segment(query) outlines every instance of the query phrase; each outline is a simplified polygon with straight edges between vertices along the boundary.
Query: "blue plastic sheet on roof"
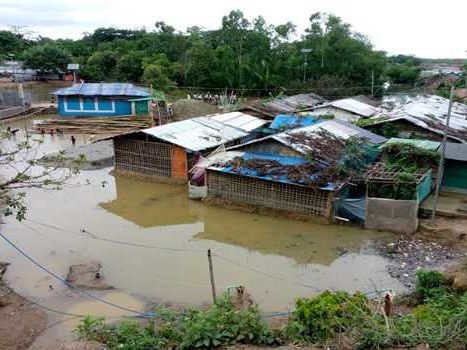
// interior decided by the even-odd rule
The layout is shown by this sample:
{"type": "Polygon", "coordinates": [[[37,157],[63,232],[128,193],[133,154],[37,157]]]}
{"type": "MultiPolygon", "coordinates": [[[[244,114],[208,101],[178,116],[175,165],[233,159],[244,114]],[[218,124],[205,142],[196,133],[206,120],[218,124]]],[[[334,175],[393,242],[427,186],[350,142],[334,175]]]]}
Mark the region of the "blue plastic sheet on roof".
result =
{"type": "Polygon", "coordinates": [[[281,114],[276,116],[272,122],[269,127],[272,129],[281,130],[297,128],[313,125],[318,122],[317,118],[310,116],[305,116],[287,115],[281,114]]]}
{"type": "Polygon", "coordinates": [[[143,97],[150,97],[151,95],[148,90],[143,88],[137,87],[130,83],[78,83],[71,86],[72,87],[62,88],[57,90],[52,94],[59,96],[70,96],[74,95],[83,96],[120,96],[143,97]]]}
{"type": "MultiPolygon", "coordinates": [[[[218,169],[218,170],[223,172],[237,174],[244,176],[252,177],[286,183],[291,184],[307,185],[306,183],[302,183],[298,181],[293,181],[284,174],[284,175],[269,174],[259,173],[257,169],[253,169],[248,167],[241,167],[243,168],[229,166],[218,169]]],[[[286,156],[279,156],[270,154],[258,153],[244,153],[242,157],[245,160],[265,160],[276,161],[285,166],[291,166],[305,164],[309,162],[303,158],[286,156]]],[[[336,184],[329,183],[325,186],[321,186],[320,189],[332,191],[336,188],[336,184]]],[[[316,178],[317,174],[310,174],[308,179],[312,180],[316,178]]],[[[323,169],[327,166],[323,163],[321,163],[323,169]]]]}

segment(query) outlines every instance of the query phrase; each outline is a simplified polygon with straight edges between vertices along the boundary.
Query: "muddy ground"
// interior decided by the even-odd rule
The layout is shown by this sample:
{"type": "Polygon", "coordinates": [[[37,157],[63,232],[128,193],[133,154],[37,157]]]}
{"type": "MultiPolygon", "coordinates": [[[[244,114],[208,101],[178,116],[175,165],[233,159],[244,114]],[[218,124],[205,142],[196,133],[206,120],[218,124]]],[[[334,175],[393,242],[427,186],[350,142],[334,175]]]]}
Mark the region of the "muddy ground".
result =
{"type": "Polygon", "coordinates": [[[416,273],[420,270],[437,270],[446,271],[451,270],[457,265],[467,259],[467,219],[457,218],[449,218],[439,217],[436,222],[436,226],[433,228],[428,220],[421,220],[419,231],[413,235],[401,235],[388,242],[376,242],[375,244],[377,249],[381,254],[389,259],[391,263],[388,267],[388,271],[391,276],[398,279],[408,288],[413,288],[416,280],[416,273]]]}
{"type": "Polygon", "coordinates": [[[0,349],[5,350],[16,350],[27,349],[41,333],[45,330],[47,322],[47,318],[44,311],[17,294],[7,285],[5,284],[0,275],[0,349]]]}
{"type": "Polygon", "coordinates": [[[68,148],[63,151],[63,154],[57,153],[47,155],[40,159],[39,163],[46,166],[57,166],[67,168],[71,168],[78,167],[82,170],[96,170],[105,168],[113,165],[114,161],[114,154],[112,140],[103,141],[77,146],[73,146],[68,148]]]}

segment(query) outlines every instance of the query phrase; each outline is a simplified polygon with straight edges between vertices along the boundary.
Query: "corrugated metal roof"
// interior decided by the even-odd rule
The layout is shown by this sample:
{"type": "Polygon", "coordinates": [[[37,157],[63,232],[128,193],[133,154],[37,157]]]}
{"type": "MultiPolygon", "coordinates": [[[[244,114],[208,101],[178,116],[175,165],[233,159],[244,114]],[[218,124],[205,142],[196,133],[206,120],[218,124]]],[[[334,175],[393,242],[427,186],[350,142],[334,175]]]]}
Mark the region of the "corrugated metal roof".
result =
{"type": "MultiPolygon", "coordinates": [[[[305,159],[299,157],[281,156],[270,154],[232,151],[217,153],[207,159],[205,165],[206,163],[208,169],[223,172],[237,174],[243,176],[258,178],[266,180],[291,184],[306,186],[307,185],[292,179],[285,175],[270,175],[262,169],[261,173],[256,169],[245,167],[239,169],[238,167],[234,170],[232,166],[227,165],[227,163],[237,157],[241,157],[245,160],[266,160],[275,161],[284,166],[299,165],[307,163],[305,159]]],[[[329,183],[325,186],[320,187],[320,189],[332,191],[337,188],[337,184],[329,183]]],[[[318,174],[310,174],[309,177],[311,179],[315,178],[318,174]]],[[[323,163],[323,169],[326,167],[323,163]]]]}
{"type": "Polygon", "coordinates": [[[299,152],[303,153],[307,153],[307,147],[302,144],[292,143],[289,135],[299,134],[303,133],[308,135],[311,137],[316,137],[318,131],[326,131],[337,137],[344,139],[347,139],[351,137],[358,137],[367,139],[370,142],[376,144],[380,144],[386,141],[387,139],[347,122],[339,120],[327,120],[322,122],[309,126],[292,130],[271,136],[274,139],[294,149],[299,152]]]}
{"type": "MultiPolygon", "coordinates": [[[[420,127],[441,135],[443,134],[443,127],[446,123],[447,111],[448,113],[449,100],[442,97],[433,95],[425,96],[420,95],[414,98],[407,96],[399,97],[396,99],[386,98],[385,104],[394,104],[396,107],[388,112],[375,117],[375,124],[383,123],[401,120],[405,120],[420,127]],[[406,101],[402,104],[398,101],[406,101]],[[387,117],[384,119],[379,117],[387,117]]],[[[452,138],[463,142],[467,142],[467,105],[459,103],[453,103],[451,114],[450,125],[448,131],[448,135],[452,138]]]]}
{"type": "Polygon", "coordinates": [[[286,115],[283,114],[276,116],[268,128],[279,130],[284,129],[290,129],[308,126],[312,125],[317,123],[317,118],[310,116],[306,116],[286,115]]]}
{"type": "Polygon", "coordinates": [[[438,142],[427,140],[412,139],[394,138],[390,138],[383,146],[388,145],[400,143],[405,144],[409,144],[414,146],[420,148],[427,150],[434,150],[434,151],[438,150],[441,144],[438,142]]]}
{"type": "Polygon", "coordinates": [[[254,117],[250,115],[239,112],[232,112],[228,113],[221,114],[209,116],[215,120],[221,122],[225,124],[248,132],[258,128],[266,124],[267,122],[261,119],[254,117]]]}
{"type": "Polygon", "coordinates": [[[334,101],[312,108],[315,110],[325,107],[329,107],[330,106],[350,112],[359,115],[363,117],[369,117],[381,112],[381,109],[368,104],[362,102],[352,98],[343,99],[334,101]]]}
{"type": "Polygon", "coordinates": [[[122,96],[145,97],[151,97],[150,92],[146,89],[137,87],[130,83],[78,83],[71,86],[72,87],[62,88],[57,90],[52,94],[59,96],[69,96],[73,95],[92,96],[122,96]]]}
{"type": "Polygon", "coordinates": [[[467,161],[467,144],[449,143],[446,144],[445,158],[451,160],[467,161]]]}
{"type": "Polygon", "coordinates": [[[287,96],[279,97],[270,101],[257,101],[245,107],[245,109],[250,109],[257,112],[261,113],[270,117],[274,117],[278,114],[284,114],[298,112],[298,111],[307,110],[327,101],[321,96],[314,94],[310,93],[308,94],[302,94],[291,96],[287,96]]]}
{"type": "Polygon", "coordinates": [[[303,154],[307,153],[308,149],[303,145],[291,142],[289,135],[293,135],[295,133],[304,133],[309,135],[309,137],[316,137],[316,133],[321,130],[329,132],[335,136],[345,139],[353,136],[362,138],[367,140],[371,143],[377,145],[381,144],[387,141],[387,138],[381,136],[347,122],[335,119],[335,120],[318,121],[316,124],[309,126],[289,130],[278,134],[272,135],[257,139],[234,146],[228,148],[231,150],[240,148],[249,145],[272,139],[273,139],[303,154]]]}
{"type": "Polygon", "coordinates": [[[210,117],[199,117],[168,124],[143,130],[140,130],[144,133],[160,139],[177,145],[192,151],[199,151],[215,147],[228,142],[245,137],[249,133],[238,128],[225,124],[210,117]]]}

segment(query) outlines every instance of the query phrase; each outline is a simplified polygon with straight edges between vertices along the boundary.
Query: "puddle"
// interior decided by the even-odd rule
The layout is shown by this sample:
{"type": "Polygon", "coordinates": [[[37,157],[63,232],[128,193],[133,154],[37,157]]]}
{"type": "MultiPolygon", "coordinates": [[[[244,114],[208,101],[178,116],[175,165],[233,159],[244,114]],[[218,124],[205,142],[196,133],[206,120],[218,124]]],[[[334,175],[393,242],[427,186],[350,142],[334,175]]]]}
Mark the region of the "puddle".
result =
{"type": "MultiPolygon", "coordinates": [[[[188,200],[185,187],[152,183],[125,177],[111,175],[111,167],[93,171],[84,171],[75,177],[61,191],[43,191],[32,189],[27,191],[28,219],[22,223],[6,217],[2,232],[38,262],[64,278],[71,264],[100,261],[107,282],[115,287],[118,302],[132,307],[141,306],[137,300],[198,304],[210,302],[211,298],[206,253],[207,248],[212,249],[216,284],[219,293],[233,285],[245,285],[252,297],[264,311],[284,311],[293,307],[294,300],[300,296],[309,296],[323,289],[342,289],[351,292],[358,290],[372,292],[375,288],[403,290],[403,286],[385,272],[387,261],[369,249],[369,240],[385,238],[387,234],[346,226],[317,224],[251,214],[205,205],[200,202],[188,200]],[[119,293],[133,296],[128,298],[118,297],[119,293]]],[[[75,294],[63,285],[19,255],[4,242],[0,242],[1,259],[12,263],[6,275],[7,280],[20,294],[42,301],[51,307],[60,307],[60,296],[75,294]]],[[[83,303],[70,296],[67,303],[71,311],[93,310],[96,315],[110,315],[111,310],[91,302],[83,303]]],[[[43,145],[45,155],[69,146],[67,137],[45,135],[43,145]]],[[[86,142],[83,136],[78,142],[86,142]]]]}

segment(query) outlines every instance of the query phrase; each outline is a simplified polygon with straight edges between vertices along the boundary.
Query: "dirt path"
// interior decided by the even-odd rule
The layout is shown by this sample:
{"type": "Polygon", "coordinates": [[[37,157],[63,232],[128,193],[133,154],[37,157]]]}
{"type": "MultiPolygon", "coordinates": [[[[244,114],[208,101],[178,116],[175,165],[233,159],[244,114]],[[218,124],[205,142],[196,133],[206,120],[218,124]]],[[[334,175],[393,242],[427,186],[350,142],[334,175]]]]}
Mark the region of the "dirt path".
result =
{"type": "Polygon", "coordinates": [[[46,326],[46,313],[17,294],[9,287],[3,281],[0,273],[0,349],[5,350],[14,350],[27,349],[44,330],[46,326]]]}

